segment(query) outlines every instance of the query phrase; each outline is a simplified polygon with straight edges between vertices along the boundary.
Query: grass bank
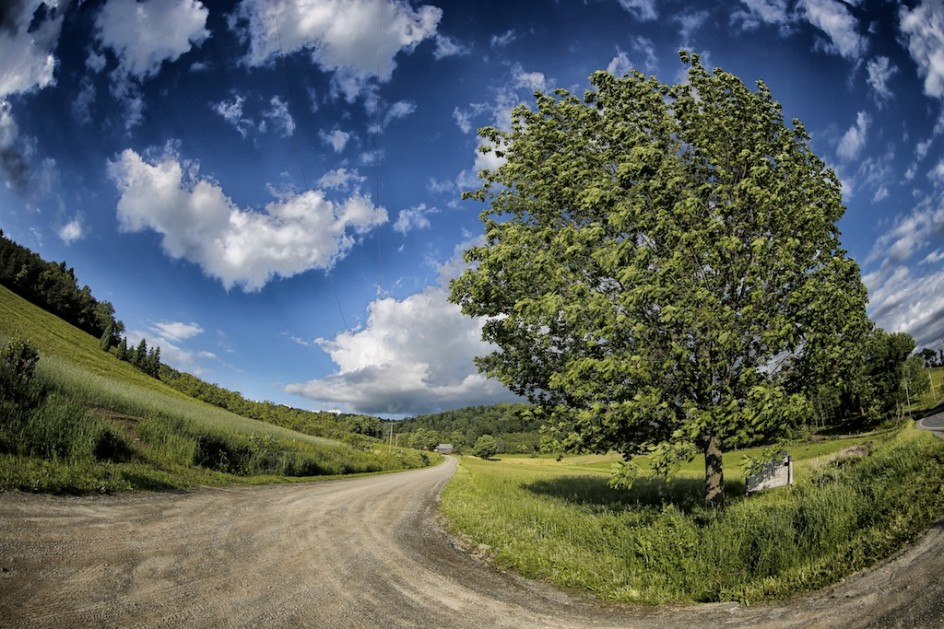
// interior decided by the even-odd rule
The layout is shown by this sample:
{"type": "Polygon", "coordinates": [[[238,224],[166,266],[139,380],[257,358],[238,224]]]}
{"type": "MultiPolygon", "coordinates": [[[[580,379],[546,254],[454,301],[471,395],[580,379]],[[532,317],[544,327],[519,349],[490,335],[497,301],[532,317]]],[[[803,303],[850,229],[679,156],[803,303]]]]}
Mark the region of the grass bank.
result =
{"type": "Polygon", "coordinates": [[[440,460],[437,454],[390,448],[369,438],[356,439],[357,445],[304,434],[241,416],[187,397],[102,350],[94,338],[0,287],[0,347],[7,347],[10,340],[27,338],[40,357],[33,366],[0,359],[0,489],[61,493],[103,492],[138,489],[183,489],[201,485],[269,482],[417,468],[440,460]]]}
{"type": "Polygon", "coordinates": [[[855,439],[842,439],[787,448],[795,459],[796,485],[747,496],[738,466],[743,453],[729,453],[725,458],[729,502],[721,516],[702,508],[703,470],[696,462],[667,481],[642,480],[630,491],[613,490],[607,486],[608,468],[618,457],[573,457],[558,463],[552,459],[504,458],[496,462],[464,457],[457,473],[444,492],[441,507],[454,531],[488,547],[491,560],[498,566],[569,589],[587,591],[602,599],[630,603],[702,602],[735,600],[748,603],[771,598],[779,598],[832,583],[891,554],[944,514],[944,441],[910,427],[899,431],[855,439]],[[837,457],[851,450],[869,455],[837,457]]]}

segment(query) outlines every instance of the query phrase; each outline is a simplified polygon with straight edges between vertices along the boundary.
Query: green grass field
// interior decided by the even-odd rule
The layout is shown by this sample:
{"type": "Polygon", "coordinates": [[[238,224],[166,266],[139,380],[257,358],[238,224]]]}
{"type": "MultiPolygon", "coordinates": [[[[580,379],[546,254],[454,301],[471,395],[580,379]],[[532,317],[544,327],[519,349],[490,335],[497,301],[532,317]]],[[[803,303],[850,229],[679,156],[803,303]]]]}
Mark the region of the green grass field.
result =
{"type": "Polygon", "coordinates": [[[628,491],[611,489],[607,484],[609,468],[618,456],[574,456],[558,462],[551,458],[503,457],[494,462],[464,456],[454,480],[446,487],[441,505],[453,531],[489,548],[490,559],[499,567],[612,601],[649,604],[738,600],[744,602],[783,597],[829,584],[894,552],[944,514],[944,441],[910,427],[898,431],[787,447],[795,462],[795,486],[746,495],[741,459],[752,451],[728,453],[724,458],[728,506],[721,516],[702,507],[704,463],[697,459],[668,480],[642,478],[628,491]],[[870,452],[869,456],[838,456],[844,451],[870,452]]]}
{"type": "Polygon", "coordinates": [[[40,356],[30,388],[36,388],[27,405],[3,400],[4,423],[0,425],[0,489],[58,492],[114,491],[141,488],[176,488],[233,483],[253,483],[323,476],[390,471],[423,466],[438,460],[438,455],[390,448],[374,441],[362,447],[301,433],[241,416],[187,397],[101,349],[97,340],[0,287],[0,347],[15,339],[27,339],[40,356]]]}

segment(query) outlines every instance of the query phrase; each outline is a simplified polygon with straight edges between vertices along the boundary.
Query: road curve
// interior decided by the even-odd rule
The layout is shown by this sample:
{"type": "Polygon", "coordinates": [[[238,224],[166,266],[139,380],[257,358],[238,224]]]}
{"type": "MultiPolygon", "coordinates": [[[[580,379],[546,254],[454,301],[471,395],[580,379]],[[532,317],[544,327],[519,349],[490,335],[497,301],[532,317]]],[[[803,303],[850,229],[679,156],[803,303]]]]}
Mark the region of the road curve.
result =
{"type": "Polygon", "coordinates": [[[944,433],[944,402],[942,402],[930,411],[928,415],[918,421],[918,427],[926,430],[933,431],[940,436],[944,436],[943,431],[944,433]]]}
{"type": "Polygon", "coordinates": [[[496,627],[645,627],[703,626],[750,627],[869,626],[933,626],[923,621],[943,621],[944,527],[934,527],[917,546],[883,566],[823,592],[779,606],[741,607],[734,605],[639,608],[603,604],[492,569],[459,550],[435,523],[437,499],[457,463],[452,458],[439,467],[398,474],[318,483],[202,490],[193,492],[66,498],[0,493],[0,624],[9,627],[310,627],[329,628],[450,627],[482,629],[496,627]]]}

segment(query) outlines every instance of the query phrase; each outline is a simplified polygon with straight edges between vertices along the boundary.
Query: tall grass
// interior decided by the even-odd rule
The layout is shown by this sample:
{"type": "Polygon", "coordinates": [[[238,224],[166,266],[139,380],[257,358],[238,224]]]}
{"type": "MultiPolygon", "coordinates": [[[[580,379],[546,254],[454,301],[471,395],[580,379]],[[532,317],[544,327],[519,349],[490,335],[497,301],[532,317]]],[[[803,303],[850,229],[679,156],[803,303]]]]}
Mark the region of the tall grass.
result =
{"type": "Polygon", "coordinates": [[[904,430],[873,445],[871,456],[823,464],[824,445],[818,444],[815,457],[798,457],[799,482],[794,486],[745,497],[742,481],[734,476],[729,485],[729,506],[722,515],[701,507],[702,480],[688,474],[665,481],[645,481],[622,493],[606,486],[606,473],[583,464],[570,471],[567,465],[528,465],[463,459],[459,472],[443,494],[442,508],[454,529],[487,546],[496,565],[615,601],[641,603],[739,600],[748,601],[781,597],[830,583],[891,553],[944,514],[944,442],[914,430],[904,430]]]}
{"type": "Polygon", "coordinates": [[[110,491],[140,488],[181,488],[237,482],[270,482],[279,479],[389,471],[419,467],[441,460],[439,455],[385,447],[362,438],[357,446],[306,434],[240,416],[182,395],[100,349],[96,340],[0,287],[0,347],[12,339],[29,339],[29,345],[39,350],[39,361],[27,374],[0,373],[0,489],[60,492],[110,491]]]}

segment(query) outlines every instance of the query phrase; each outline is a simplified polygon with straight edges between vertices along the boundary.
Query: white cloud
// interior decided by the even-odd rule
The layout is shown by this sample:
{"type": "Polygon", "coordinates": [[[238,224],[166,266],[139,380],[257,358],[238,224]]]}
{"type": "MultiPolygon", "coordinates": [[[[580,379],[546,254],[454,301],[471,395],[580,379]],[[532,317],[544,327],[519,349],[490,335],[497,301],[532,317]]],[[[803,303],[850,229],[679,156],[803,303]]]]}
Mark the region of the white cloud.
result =
{"type": "Polygon", "coordinates": [[[494,48],[499,48],[508,46],[511,43],[517,38],[516,32],[512,29],[511,29],[501,34],[491,36],[490,44],[494,48]]]}
{"type": "Polygon", "coordinates": [[[938,198],[937,200],[925,199],[907,215],[899,215],[891,229],[877,239],[868,257],[869,261],[881,259],[883,267],[900,263],[918,253],[933,239],[940,239],[944,234],[944,199],[938,198]]]}
{"type": "Polygon", "coordinates": [[[888,331],[903,331],[913,336],[918,347],[927,346],[939,342],[944,335],[944,270],[939,266],[922,275],[918,275],[905,266],[891,265],[864,276],[863,280],[869,292],[869,314],[878,326],[888,331]]]}
{"type": "MultiPolygon", "coordinates": [[[[150,0],[144,3],[133,0],[108,0],[95,17],[95,38],[102,49],[110,49],[117,59],[117,66],[111,74],[111,93],[125,105],[125,128],[129,131],[143,121],[144,104],[139,92],[139,84],[156,75],[165,62],[172,63],[211,36],[205,27],[208,11],[199,0],[150,0]]],[[[98,64],[90,58],[87,63],[98,64]]]]}
{"type": "Polygon", "coordinates": [[[848,59],[858,59],[866,49],[866,40],[856,32],[857,23],[856,19],[849,10],[848,6],[838,0],[801,0],[798,6],[807,21],[827,35],[829,40],[825,45],[826,51],[838,54],[848,59]]]}
{"type": "Polygon", "coordinates": [[[888,82],[893,75],[898,71],[897,67],[891,65],[888,57],[880,56],[869,61],[866,66],[867,72],[867,82],[873,88],[877,101],[880,105],[894,97],[888,86],[888,82]]]}
{"type": "Polygon", "coordinates": [[[356,194],[341,202],[330,201],[321,190],[312,190],[293,196],[284,196],[266,205],[264,213],[239,208],[213,180],[199,177],[197,164],[180,160],[170,152],[148,162],[132,149],[126,149],[116,160],[108,163],[108,172],[121,193],[117,206],[120,229],[126,232],[152,230],[162,235],[162,247],[170,257],[186,259],[199,265],[207,275],[219,279],[227,290],[238,284],[246,292],[259,290],[274,276],[289,277],[311,269],[329,269],[354,246],[356,237],[387,221],[387,212],[381,207],[375,207],[368,198],[356,194]]]}
{"type": "Polygon", "coordinates": [[[292,136],[295,130],[295,123],[290,113],[286,102],[277,95],[271,98],[269,109],[265,110],[261,115],[272,124],[284,138],[292,136]]]}
{"type": "Polygon", "coordinates": [[[111,50],[117,58],[116,79],[131,78],[141,81],[157,75],[163,62],[174,62],[193,47],[198,46],[211,35],[205,27],[209,11],[197,0],[150,0],[144,3],[133,0],[108,0],[95,19],[96,37],[102,46],[111,50]]]}
{"type": "Polygon", "coordinates": [[[247,22],[249,50],[244,62],[251,66],[261,66],[269,63],[281,54],[290,55],[300,51],[308,51],[313,61],[326,71],[334,73],[333,82],[335,89],[343,94],[349,102],[364,94],[369,80],[375,78],[382,82],[389,81],[396,66],[395,56],[401,52],[410,52],[423,40],[434,36],[443,11],[433,6],[424,6],[414,9],[409,4],[393,0],[288,0],[276,3],[265,0],[244,0],[239,7],[234,27],[241,32],[240,22],[247,22]]]}
{"type": "Polygon", "coordinates": [[[468,110],[462,110],[456,107],[453,112],[453,117],[460,129],[464,133],[468,133],[474,130],[473,120],[489,110],[489,106],[483,103],[476,103],[470,105],[468,110]]]}
{"type": "Polygon", "coordinates": [[[72,112],[77,121],[82,124],[88,124],[91,120],[91,109],[96,97],[96,91],[93,83],[89,80],[83,79],[78,93],[75,97],[72,104],[72,112]]]}
{"type": "Polygon", "coordinates": [[[675,16],[674,19],[680,26],[680,33],[681,45],[686,48],[690,45],[691,37],[694,32],[702,26],[709,16],[709,12],[704,10],[690,13],[685,13],[675,16]]]}
{"type": "Polygon", "coordinates": [[[540,91],[542,92],[546,91],[546,82],[545,75],[540,72],[526,72],[520,64],[516,64],[512,69],[514,87],[519,88],[525,88],[532,92],[540,91]]]}
{"type": "Polygon", "coordinates": [[[633,66],[626,52],[619,50],[616,55],[607,65],[606,71],[615,76],[622,76],[630,74],[633,70],[633,66]]]}
{"type": "Polygon", "coordinates": [[[63,242],[68,245],[82,238],[84,233],[81,216],[77,215],[58,230],[58,235],[63,242]]]}
{"type": "Polygon", "coordinates": [[[890,194],[887,185],[881,185],[876,191],[872,198],[872,203],[877,203],[882,201],[888,198],[890,194]]]}
{"type": "Polygon", "coordinates": [[[356,170],[350,171],[344,168],[338,168],[327,172],[319,179],[317,183],[319,187],[327,189],[335,189],[345,191],[349,190],[353,187],[356,188],[367,179],[360,175],[356,170]]]}
{"type": "Polygon", "coordinates": [[[844,160],[855,160],[867,142],[867,134],[871,121],[869,115],[865,112],[859,112],[857,115],[856,123],[848,129],[841,139],[837,148],[837,155],[844,160]]]}
{"type": "Polygon", "coordinates": [[[398,213],[398,217],[393,226],[394,230],[404,235],[414,229],[427,229],[431,226],[427,215],[438,212],[437,208],[431,208],[422,203],[415,207],[402,210],[398,213]]]}
{"type": "Polygon", "coordinates": [[[907,38],[909,51],[918,67],[919,74],[924,77],[924,93],[930,97],[944,98],[944,5],[938,0],[928,0],[909,10],[905,5],[899,9],[900,27],[901,31],[907,38]]]}
{"type": "Polygon", "coordinates": [[[638,19],[642,21],[649,21],[654,20],[658,17],[658,13],[656,9],[656,0],[618,0],[621,7],[633,15],[638,19]]]}
{"type": "Polygon", "coordinates": [[[204,328],[195,323],[187,323],[172,321],[173,322],[162,321],[153,325],[152,329],[159,333],[163,337],[176,341],[186,340],[202,333],[204,328]]]}
{"type": "Polygon", "coordinates": [[[384,116],[384,127],[386,127],[391,121],[403,118],[410,115],[416,111],[416,104],[408,101],[399,101],[390,106],[390,107],[384,116]]]}
{"type": "Polygon", "coordinates": [[[224,100],[212,105],[210,107],[228,123],[234,127],[244,139],[254,127],[254,123],[244,115],[243,106],[245,102],[245,98],[239,94],[234,94],[231,100],[224,100]]]}
{"type": "Polygon", "coordinates": [[[86,61],[86,67],[94,73],[97,74],[103,71],[107,64],[107,59],[105,55],[93,49],[89,49],[86,61]]]}
{"type": "Polygon", "coordinates": [[[13,2],[4,9],[4,21],[0,26],[0,100],[12,94],[29,92],[55,83],[56,60],[53,54],[57,44],[63,21],[63,12],[52,9],[46,11],[46,18],[37,24],[32,23],[37,9],[43,4],[43,0],[24,0],[20,2],[13,2]]]}
{"type": "Polygon", "coordinates": [[[938,249],[928,254],[921,262],[923,264],[934,264],[938,262],[944,261],[944,250],[938,249]]]}
{"type": "Polygon", "coordinates": [[[448,302],[448,274],[461,267],[454,260],[442,265],[440,282],[402,300],[387,297],[375,300],[369,305],[367,325],[359,331],[345,331],[330,339],[319,338],[316,342],[331,358],[337,367],[337,372],[324,378],[286,386],[286,392],[301,395],[326,405],[344,405],[356,412],[393,415],[415,414],[479,404],[491,404],[516,399],[502,384],[478,374],[472,359],[494,349],[481,340],[482,320],[464,316],[459,307],[448,302]]]}
{"type": "Polygon", "coordinates": [[[787,0],[740,0],[746,6],[748,10],[735,10],[732,15],[732,23],[741,22],[743,30],[751,30],[757,28],[762,24],[770,24],[783,26],[792,21],[787,12],[787,0]]]}
{"type": "Polygon", "coordinates": [[[435,35],[436,46],[433,53],[435,59],[439,60],[446,57],[467,55],[471,53],[471,48],[457,42],[452,38],[441,35],[435,35]]]}
{"type": "Polygon", "coordinates": [[[351,136],[351,134],[336,128],[329,133],[321,131],[319,132],[319,136],[324,143],[332,147],[336,153],[341,153],[346,146],[351,136]]]}

